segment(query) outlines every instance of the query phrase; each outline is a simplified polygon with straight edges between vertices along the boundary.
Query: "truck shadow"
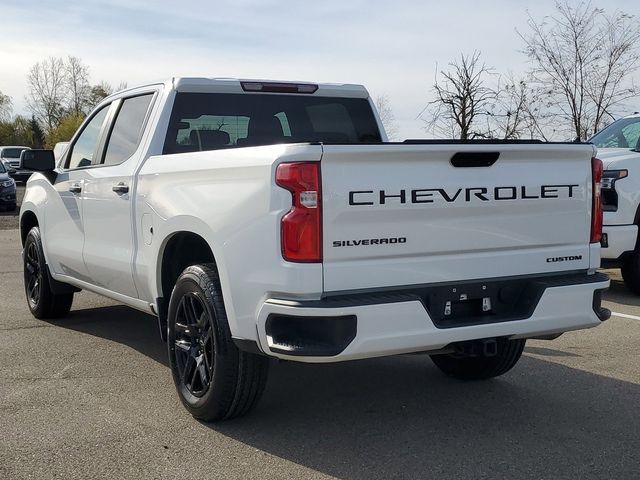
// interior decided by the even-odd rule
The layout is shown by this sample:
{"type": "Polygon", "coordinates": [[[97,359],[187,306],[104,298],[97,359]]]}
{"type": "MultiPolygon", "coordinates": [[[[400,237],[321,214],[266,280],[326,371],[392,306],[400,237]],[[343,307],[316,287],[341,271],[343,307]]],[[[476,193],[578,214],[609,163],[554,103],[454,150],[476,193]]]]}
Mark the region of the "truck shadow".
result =
{"type": "MultiPolygon", "coordinates": [[[[387,479],[439,478],[511,478],[518,479],[635,478],[640,464],[640,417],[636,414],[640,400],[640,385],[586,372],[525,355],[513,371],[498,379],[484,382],[460,382],[441,375],[425,354],[419,354],[326,365],[307,365],[288,362],[273,362],[265,395],[255,411],[245,417],[217,424],[202,424],[203,429],[221,434],[256,449],[268,469],[268,454],[317,472],[347,480],[380,478],[387,479]]],[[[167,366],[165,344],[159,340],[155,318],[121,306],[77,310],[66,320],[56,325],[125,344],[161,364],[167,366]]],[[[200,455],[219,455],[215,441],[199,445],[200,455]]],[[[561,360],[559,356],[533,344],[527,351],[561,360]]]]}
{"type": "Polygon", "coordinates": [[[96,308],[74,310],[62,321],[48,321],[53,325],[103,338],[129,346],[155,361],[167,367],[168,363],[166,344],[160,340],[157,320],[154,316],[143,313],[121,305],[116,305],[96,308]]]}
{"type": "Polygon", "coordinates": [[[263,400],[256,411],[247,417],[208,427],[257,449],[317,471],[343,479],[441,478],[452,479],[506,478],[523,479],[632,478],[640,465],[640,421],[636,411],[640,401],[640,386],[584,372],[525,356],[514,371],[502,378],[484,382],[461,382],[441,376],[425,355],[414,355],[322,366],[281,364],[274,368],[263,400]]]}

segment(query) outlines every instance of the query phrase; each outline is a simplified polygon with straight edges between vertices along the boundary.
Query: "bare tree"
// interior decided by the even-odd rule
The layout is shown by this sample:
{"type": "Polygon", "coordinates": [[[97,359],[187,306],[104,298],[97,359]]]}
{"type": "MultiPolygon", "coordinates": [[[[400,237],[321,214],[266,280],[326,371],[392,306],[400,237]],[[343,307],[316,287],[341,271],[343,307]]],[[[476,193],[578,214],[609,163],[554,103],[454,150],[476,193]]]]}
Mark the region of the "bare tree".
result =
{"type": "Polygon", "coordinates": [[[50,130],[56,126],[65,113],[65,106],[66,90],[67,86],[65,65],[63,59],[52,57],[37,63],[32,67],[27,76],[28,94],[27,99],[27,105],[29,109],[37,119],[44,125],[46,130],[50,130]]]}
{"type": "Polygon", "coordinates": [[[65,67],[65,80],[67,91],[67,112],[76,115],[86,112],[89,106],[89,97],[91,90],[89,83],[89,67],[84,64],[80,58],[70,55],[64,63],[65,67]]]}
{"type": "Polygon", "coordinates": [[[450,70],[440,72],[441,80],[437,75],[433,88],[436,99],[430,102],[420,115],[428,114],[426,121],[426,129],[442,135],[469,139],[487,135],[476,127],[480,124],[483,117],[487,114],[490,103],[496,98],[496,91],[485,84],[486,77],[493,74],[493,69],[480,62],[480,52],[475,51],[471,56],[462,54],[460,59],[449,63],[450,70]]]}
{"type": "Polygon", "coordinates": [[[389,98],[387,94],[381,94],[376,97],[375,102],[376,108],[388,137],[390,141],[397,140],[399,130],[397,122],[391,106],[389,98]]]}
{"type": "Polygon", "coordinates": [[[570,123],[573,134],[584,139],[599,129],[607,118],[613,115],[613,109],[638,93],[630,78],[640,65],[640,52],[637,47],[640,37],[640,25],[631,16],[619,11],[609,16],[601,9],[593,7],[590,1],[580,3],[574,7],[569,0],[561,0],[556,3],[556,13],[538,22],[529,14],[528,25],[530,31],[526,34],[518,32],[525,43],[525,52],[533,65],[530,73],[531,81],[537,88],[538,94],[547,99],[548,108],[545,114],[549,118],[555,118],[555,122],[570,123]]]}
{"type": "Polygon", "coordinates": [[[13,110],[12,100],[10,96],[3,94],[0,90],[0,121],[9,121],[13,110]]]}
{"type": "Polygon", "coordinates": [[[486,127],[484,135],[489,138],[507,139],[534,138],[548,139],[546,135],[554,129],[545,122],[546,118],[543,113],[541,98],[536,95],[536,91],[532,89],[524,79],[515,77],[512,72],[500,78],[495,90],[496,94],[492,101],[488,102],[488,109],[486,117],[486,127]]]}

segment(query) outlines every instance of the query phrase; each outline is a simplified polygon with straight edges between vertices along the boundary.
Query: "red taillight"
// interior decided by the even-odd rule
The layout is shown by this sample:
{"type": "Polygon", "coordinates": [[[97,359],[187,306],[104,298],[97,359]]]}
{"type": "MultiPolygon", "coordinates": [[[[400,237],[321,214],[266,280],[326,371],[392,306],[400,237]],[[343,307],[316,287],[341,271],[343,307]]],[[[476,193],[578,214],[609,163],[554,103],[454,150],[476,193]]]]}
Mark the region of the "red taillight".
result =
{"type": "Polygon", "coordinates": [[[281,219],[281,236],[282,254],[285,260],[296,262],[322,262],[322,223],[320,169],[320,164],[316,162],[297,162],[293,163],[283,163],[278,166],[276,172],[276,184],[290,191],[292,195],[292,209],[281,219]]]}
{"type": "Polygon", "coordinates": [[[591,243],[596,243],[601,242],[603,222],[603,211],[601,197],[601,184],[603,173],[603,165],[602,161],[596,158],[592,158],[592,210],[591,233],[591,243]]]}

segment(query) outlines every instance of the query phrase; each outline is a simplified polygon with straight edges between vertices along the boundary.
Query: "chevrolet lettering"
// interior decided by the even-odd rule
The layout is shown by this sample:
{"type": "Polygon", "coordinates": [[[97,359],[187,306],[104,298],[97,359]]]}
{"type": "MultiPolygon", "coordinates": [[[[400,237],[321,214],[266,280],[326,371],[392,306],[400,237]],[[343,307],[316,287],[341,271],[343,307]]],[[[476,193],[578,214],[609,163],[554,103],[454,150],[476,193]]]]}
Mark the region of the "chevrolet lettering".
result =
{"type": "Polygon", "coordinates": [[[538,187],[517,186],[471,187],[454,189],[436,188],[388,190],[358,190],[349,192],[349,205],[380,205],[397,203],[404,204],[408,203],[417,204],[444,201],[449,203],[457,202],[516,200],[551,199],[573,198],[579,184],[561,184],[559,185],[542,185],[538,187]]]}

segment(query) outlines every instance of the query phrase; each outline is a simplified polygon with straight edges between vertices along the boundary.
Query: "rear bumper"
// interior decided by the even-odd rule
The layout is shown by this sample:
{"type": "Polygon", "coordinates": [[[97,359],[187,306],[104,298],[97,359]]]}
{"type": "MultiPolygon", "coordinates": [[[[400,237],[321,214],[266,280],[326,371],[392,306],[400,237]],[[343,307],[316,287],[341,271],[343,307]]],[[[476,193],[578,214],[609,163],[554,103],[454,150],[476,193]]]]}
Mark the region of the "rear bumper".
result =
{"type": "Polygon", "coordinates": [[[313,302],[301,302],[272,299],[266,301],[259,310],[257,325],[260,350],[270,356],[303,362],[324,363],[415,352],[440,350],[455,342],[498,337],[523,338],[551,335],[573,330],[595,327],[608,318],[608,311],[600,307],[600,293],[609,286],[608,276],[600,273],[585,275],[530,277],[533,282],[543,281],[545,285],[526,318],[499,320],[488,323],[444,327],[430,315],[424,300],[405,291],[389,292],[366,296],[362,294],[350,295],[313,302]],[[296,347],[296,332],[306,339],[298,342],[304,344],[302,348],[296,347]],[[279,328],[274,328],[274,319],[281,319],[279,328]]]}
{"type": "Polygon", "coordinates": [[[635,249],[638,233],[638,225],[625,225],[605,226],[603,227],[603,245],[601,251],[601,258],[611,260],[617,259],[624,253],[635,249]]]}

